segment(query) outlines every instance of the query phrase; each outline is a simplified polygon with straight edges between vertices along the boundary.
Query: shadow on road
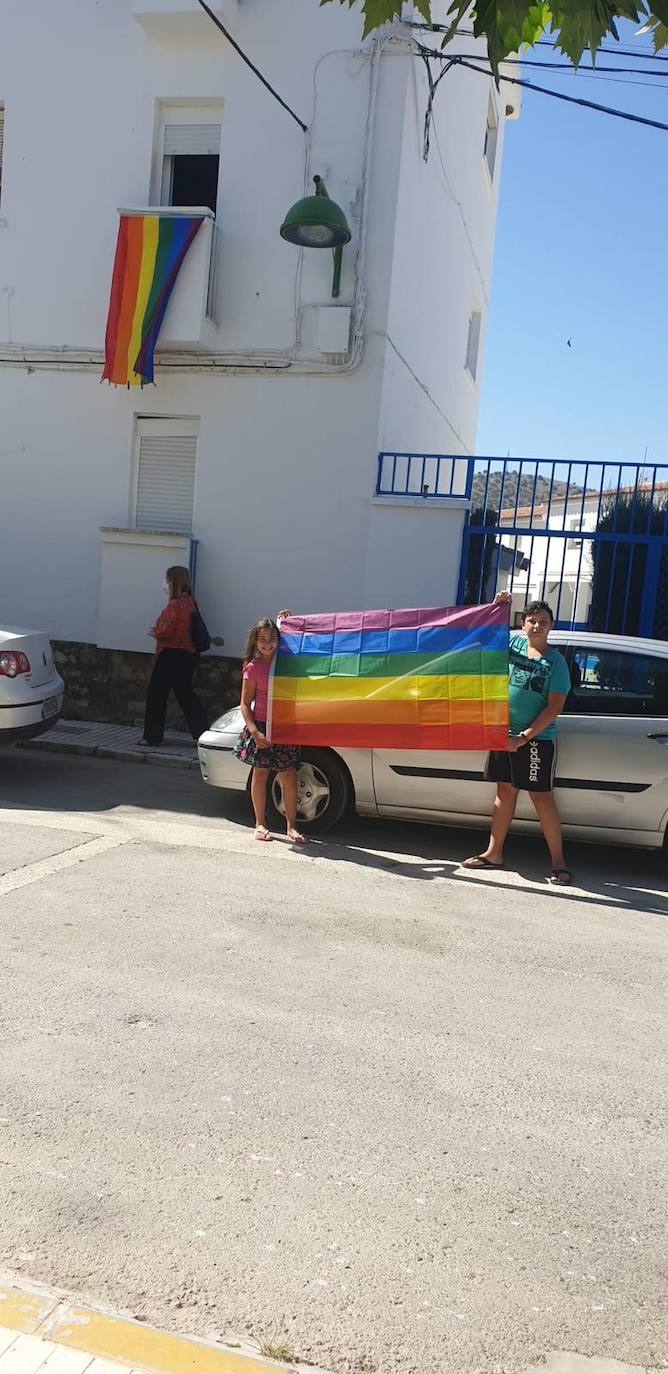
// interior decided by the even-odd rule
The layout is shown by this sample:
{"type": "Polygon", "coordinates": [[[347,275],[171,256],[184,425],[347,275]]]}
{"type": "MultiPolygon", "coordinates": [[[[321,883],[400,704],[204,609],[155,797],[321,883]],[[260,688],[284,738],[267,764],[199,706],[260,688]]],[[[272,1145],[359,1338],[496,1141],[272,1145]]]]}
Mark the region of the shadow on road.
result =
{"type": "MultiPolygon", "coordinates": [[[[548,866],[541,868],[542,840],[529,837],[513,838],[509,844],[506,869],[488,878],[480,872],[473,875],[461,865],[480,838],[478,831],[466,847],[461,841],[469,832],[437,827],[429,827],[438,836],[433,848],[447,847],[448,859],[432,858],[423,861],[394,859],[386,852],[378,854],[371,849],[359,848],[359,828],[355,844],[342,838],[335,841],[314,841],[303,853],[316,852],[318,857],[372,868],[417,880],[449,879],[488,891],[518,892],[518,882],[504,881],[504,873],[522,878],[532,895],[552,902],[605,907],[668,916],[668,901],[660,893],[664,884],[660,856],[643,851],[615,852],[615,864],[612,872],[609,852],[601,846],[570,845],[575,879],[571,888],[547,883],[548,866]],[[537,861],[530,865],[526,859],[534,851],[537,861]],[[452,852],[460,850],[463,856],[455,858],[452,852]]],[[[393,823],[399,832],[398,841],[403,853],[414,853],[409,831],[425,831],[423,826],[393,823]]],[[[385,851],[391,848],[384,830],[381,840],[385,851]]],[[[371,828],[377,823],[360,821],[359,825],[371,828]]],[[[374,837],[369,833],[364,839],[373,847],[374,837]]]]}
{"type": "MultiPolygon", "coordinates": [[[[569,845],[568,851],[574,874],[574,888],[554,887],[546,883],[549,866],[541,837],[511,835],[507,848],[505,871],[487,875],[462,869],[463,860],[481,848],[481,831],[416,823],[347,817],[326,840],[315,839],[302,851],[293,852],[357,866],[418,881],[453,880],[488,891],[518,891],[517,874],[534,895],[548,901],[667,915],[665,856],[660,853],[579,843],[569,845]]],[[[211,825],[218,821],[247,832],[253,828],[250,807],[246,794],[219,791],[203,784],[197,771],[2,747],[0,751],[0,807],[17,810],[91,813],[126,808],[161,812],[211,825]]]]}

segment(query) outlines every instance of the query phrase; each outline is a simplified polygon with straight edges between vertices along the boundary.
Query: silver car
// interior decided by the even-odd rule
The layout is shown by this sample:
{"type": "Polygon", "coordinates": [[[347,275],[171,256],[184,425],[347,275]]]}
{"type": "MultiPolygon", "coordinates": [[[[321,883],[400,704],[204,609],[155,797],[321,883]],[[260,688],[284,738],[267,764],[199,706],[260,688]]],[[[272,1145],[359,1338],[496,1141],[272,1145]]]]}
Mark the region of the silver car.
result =
{"type": "MultiPolygon", "coordinates": [[[[656,848],[668,843],[668,642],[576,631],[554,631],[550,640],[568,659],[573,687],[559,724],[556,794],[566,833],[574,838],[656,848]]],[[[483,779],[485,755],[478,752],[308,748],[299,775],[299,823],[307,832],[324,833],[352,809],[361,815],[471,827],[488,827],[495,789],[483,779]]],[[[212,786],[243,791],[249,786],[249,770],[232,753],[243,723],[238,707],[222,716],[197,742],[202,778],[212,786]]],[[[520,794],[514,828],[531,834],[539,829],[529,796],[520,794]]],[[[277,824],[282,807],[280,786],[274,778],[270,791],[269,821],[277,824]]]]}
{"type": "Polygon", "coordinates": [[[54,665],[50,640],[45,633],[17,627],[0,627],[0,744],[36,736],[51,728],[57,721],[61,713],[64,684],[54,665]]]}

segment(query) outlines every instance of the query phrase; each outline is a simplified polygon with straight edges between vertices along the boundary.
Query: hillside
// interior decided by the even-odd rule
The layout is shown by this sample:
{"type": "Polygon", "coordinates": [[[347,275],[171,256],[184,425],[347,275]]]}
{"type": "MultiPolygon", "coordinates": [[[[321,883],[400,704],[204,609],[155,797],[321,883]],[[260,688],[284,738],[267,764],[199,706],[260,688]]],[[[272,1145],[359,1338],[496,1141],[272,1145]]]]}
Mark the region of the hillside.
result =
{"type": "MultiPolygon", "coordinates": [[[[551,484],[550,480],[541,476],[535,477],[533,472],[522,473],[518,506],[531,506],[532,500],[536,506],[548,502],[552,484],[552,500],[566,493],[566,483],[557,479],[551,484]]],[[[499,510],[502,476],[502,472],[490,472],[488,484],[486,473],[477,472],[474,477],[472,493],[473,497],[473,508],[480,508],[485,498],[485,490],[487,482],[487,512],[499,510]]],[[[503,487],[503,505],[505,509],[514,507],[516,502],[519,471],[506,471],[503,487]]],[[[581,487],[571,483],[570,493],[571,497],[581,491],[581,487]]]]}

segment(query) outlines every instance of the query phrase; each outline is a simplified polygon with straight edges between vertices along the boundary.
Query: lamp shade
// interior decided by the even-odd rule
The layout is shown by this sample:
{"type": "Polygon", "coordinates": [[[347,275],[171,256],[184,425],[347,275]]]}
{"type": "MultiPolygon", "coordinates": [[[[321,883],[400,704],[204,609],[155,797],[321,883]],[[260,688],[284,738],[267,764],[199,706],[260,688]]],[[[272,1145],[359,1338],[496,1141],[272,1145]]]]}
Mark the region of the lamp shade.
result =
{"type": "MultiPolygon", "coordinates": [[[[281,236],[286,240],[301,247],[334,249],[350,242],[351,232],[344,212],[327,194],[323,189],[317,194],[301,199],[290,208],[280,229],[281,236]]],[[[321,184],[318,177],[315,184],[321,184]]]]}

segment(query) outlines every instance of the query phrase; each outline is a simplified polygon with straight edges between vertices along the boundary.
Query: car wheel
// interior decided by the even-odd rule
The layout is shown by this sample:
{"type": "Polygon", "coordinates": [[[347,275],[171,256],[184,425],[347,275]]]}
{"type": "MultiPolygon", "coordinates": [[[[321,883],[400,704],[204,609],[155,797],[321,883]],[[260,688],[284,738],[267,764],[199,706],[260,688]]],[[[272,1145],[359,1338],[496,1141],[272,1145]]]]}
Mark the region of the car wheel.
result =
{"type": "MultiPolygon", "coordinates": [[[[348,809],[352,800],[352,785],[347,771],[342,763],[332,751],[315,749],[305,752],[304,760],[298,772],[298,805],[297,816],[299,827],[309,834],[324,833],[337,824],[348,809]]],[[[278,828],[284,824],[285,816],[280,783],[277,774],[272,774],[269,780],[267,798],[267,817],[269,825],[278,828]]]]}

